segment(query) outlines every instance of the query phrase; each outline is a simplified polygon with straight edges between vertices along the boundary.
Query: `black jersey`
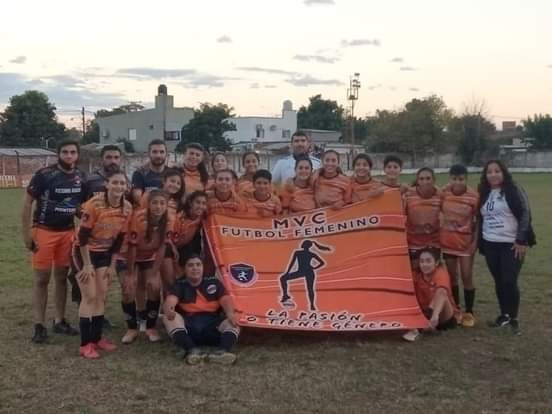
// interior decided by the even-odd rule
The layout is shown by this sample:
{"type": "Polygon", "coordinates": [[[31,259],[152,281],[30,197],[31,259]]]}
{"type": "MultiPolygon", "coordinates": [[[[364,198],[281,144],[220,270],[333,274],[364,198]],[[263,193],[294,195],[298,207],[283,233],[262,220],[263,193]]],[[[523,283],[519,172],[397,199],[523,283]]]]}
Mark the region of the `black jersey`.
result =
{"type": "Polygon", "coordinates": [[[148,164],[139,168],[133,173],[131,183],[132,181],[132,189],[139,189],[145,192],[150,191],[154,189],[161,189],[163,185],[163,172],[156,172],[152,170],[148,164]]]}
{"type": "Polygon", "coordinates": [[[85,178],[85,174],[79,169],[75,169],[70,173],[62,171],[56,164],[38,170],[32,178],[27,188],[28,194],[35,199],[37,203],[33,218],[33,225],[39,225],[55,230],[68,230],[74,228],[74,217],[80,205],[83,201],[83,193],[82,189],[85,178]]]}
{"type": "Polygon", "coordinates": [[[106,178],[102,171],[103,170],[98,170],[86,177],[83,187],[83,200],[86,201],[90,199],[94,196],[99,194],[103,194],[105,191],[106,178]]]}

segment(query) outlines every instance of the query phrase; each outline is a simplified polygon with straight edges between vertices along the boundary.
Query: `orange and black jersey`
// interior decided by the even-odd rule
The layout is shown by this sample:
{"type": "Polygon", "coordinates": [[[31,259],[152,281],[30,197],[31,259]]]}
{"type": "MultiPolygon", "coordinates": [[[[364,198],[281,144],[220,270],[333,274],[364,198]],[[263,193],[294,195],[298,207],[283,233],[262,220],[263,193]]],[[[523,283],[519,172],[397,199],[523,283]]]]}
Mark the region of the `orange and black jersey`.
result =
{"type": "Polygon", "coordinates": [[[80,170],[75,168],[71,173],[63,171],[55,164],[41,169],[36,172],[32,178],[27,188],[27,192],[36,202],[36,206],[33,217],[33,226],[40,226],[59,231],[74,229],[74,218],[80,205],[83,201],[83,183],[85,179],[85,174],[80,170]]]}
{"type": "Polygon", "coordinates": [[[209,183],[203,183],[201,180],[201,175],[199,170],[190,170],[183,166],[182,171],[182,178],[184,183],[185,189],[185,193],[186,195],[190,194],[195,191],[205,191],[209,183]]]}
{"type": "Polygon", "coordinates": [[[88,240],[86,244],[90,251],[99,252],[111,251],[117,239],[127,233],[132,213],[132,206],[126,199],[123,206],[112,207],[106,200],[104,195],[98,195],[86,202],[82,207],[82,214],[78,232],[79,236],[74,244],[78,246],[82,244],[80,240],[83,236],[88,240]]]}
{"type": "Polygon", "coordinates": [[[175,226],[175,243],[177,247],[185,246],[192,242],[200,230],[202,226],[202,219],[200,218],[192,219],[186,216],[184,212],[180,212],[177,216],[175,226]]]}
{"type": "Polygon", "coordinates": [[[174,235],[175,225],[175,218],[170,215],[167,216],[167,225],[165,234],[161,236],[159,234],[158,226],[153,226],[152,230],[151,239],[147,240],[148,215],[146,209],[139,208],[134,211],[130,224],[129,229],[128,245],[136,247],[136,260],[137,262],[154,260],[158,251],[162,244],[172,242],[176,236],[174,235]]]}
{"type": "Polygon", "coordinates": [[[220,299],[225,296],[227,292],[223,284],[216,277],[204,277],[198,286],[192,286],[186,278],[182,278],[177,280],[170,290],[170,294],[176,296],[179,300],[176,310],[184,314],[205,313],[218,313],[222,310],[220,299]]]}

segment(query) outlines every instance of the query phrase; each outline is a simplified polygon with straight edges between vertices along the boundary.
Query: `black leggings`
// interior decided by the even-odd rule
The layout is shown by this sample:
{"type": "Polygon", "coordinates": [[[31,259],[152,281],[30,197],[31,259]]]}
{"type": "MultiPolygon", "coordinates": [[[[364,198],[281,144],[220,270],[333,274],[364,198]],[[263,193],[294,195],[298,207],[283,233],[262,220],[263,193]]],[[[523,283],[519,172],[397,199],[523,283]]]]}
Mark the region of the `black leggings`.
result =
{"type": "Polygon", "coordinates": [[[500,310],[502,315],[508,315],[512,318],[517,318],[518,314],[520,299],[520,293],[518,285],[518,279],[523,261],[514,257],[513,243],[504,243],[484,241],[484,253],[487,265],[495,283],[496,294],[499,304],[500,310]]]}

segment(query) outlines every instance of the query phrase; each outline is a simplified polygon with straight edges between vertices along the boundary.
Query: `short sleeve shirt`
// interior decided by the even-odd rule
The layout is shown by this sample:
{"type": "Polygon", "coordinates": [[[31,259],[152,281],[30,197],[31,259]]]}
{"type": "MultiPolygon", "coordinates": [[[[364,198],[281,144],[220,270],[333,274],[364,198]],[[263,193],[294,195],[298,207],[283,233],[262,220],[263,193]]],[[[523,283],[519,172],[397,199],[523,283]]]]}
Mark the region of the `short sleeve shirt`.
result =
{"type": "Polygon", "coordinates": [[[87,177],[84,183],[83,190],[83,200],[86,201],[99,194],[104,193],[105,189],[105,182],[106,178],[105,177],[100,170],[98,170],[92,174],[87,177]]]}
{"type": "Polygon", "coordinates": [[[163,172],[156,172],[150,169],[148,165],[138,168],[133,174],[131,182],[132,182],[132,189],[139,189],[145,192],[153,190],[162,188],[163,172]]]}
{"type": "Polygon", "coordinates": [[[198,286],[192,286],[186,278],[178,279],[170,290],[170,294],[178,297],[179,301],[177,307],[179,311],[186,314],[199,313],[214,313],[220,311],[221,308],[220,299],[224,296],[228,294],[223,284],[216,277],[204,277],[198,286]]]}

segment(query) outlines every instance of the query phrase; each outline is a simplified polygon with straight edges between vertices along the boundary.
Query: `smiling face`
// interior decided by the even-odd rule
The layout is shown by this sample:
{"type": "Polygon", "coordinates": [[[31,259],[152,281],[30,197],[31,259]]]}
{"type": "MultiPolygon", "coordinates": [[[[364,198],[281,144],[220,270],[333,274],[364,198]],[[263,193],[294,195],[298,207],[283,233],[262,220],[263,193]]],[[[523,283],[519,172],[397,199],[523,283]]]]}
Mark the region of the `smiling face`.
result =
{"type": "Polygon", "coordinates": [[[424,275],[428,275],[432,274],[435,270],[438,264],[433,255],[430,253],[426,251],[421,253],[418,260],[418,264],[421,271],[424,275]]]}
{"type": "Polygon", "coordinates": [[[217,154],[214,158],[212,163],[213,169],[216,172],[227,168],[227,161],[224,155],[222,154],[217,154]]]}
{"type": "Polygon", "coordinates": [[[329,175],[335,175],[337,172],[337,170],[339,163],[338,155],[333,152],[329,152],[324,155],[323,160],[323,164],[324,172],[329,175]]]}
{"type": "Polygon", "coordinates": [[[199,164],[203,161],[203,153],[201,150],[194,148],[187,148],[184,155],[184,166],[190,169],[195,170],[199,164]]]}
{"type": "Polygon", "coordinates": [[[430,171],[424,170],[420,172],[419,172],[417,176],[416,181],[417,186],[421,187],[422,188],[429,188],[434,186],[434,179],[433,175],[430,171]]]}
{"type": "Polygon", "coordinates": [[[243,164],[245,171],[246,174],[250,174],[251,175],[255,173],[258,169],[259,163],[257,157],[253,154],[248,154],[245,158],[243,164]]]}
{"type": "Polygon", "coordinates": [[[173,195],[177,194],[181,189],[182,187],[182,179],[180,175],[171,175],[166,178],[163,185],[163,190],[167,192],[168,194],[173,195]]]}
{"type": "Polygon", "coordinates": [[[308,180],[310,177],[312,173],[312,165],[306,160],[300,160],[296,165],[295,169],[296,177],[301,180],[308,180]]]}
{"type": "Polygon", "coordinates": [[[259,199],[263,200],[269,196],[271,192],[271,182],[267,179],[262,177],[258,177],[254,182],[255,194],[259,199]]]}
{"type": "Polygon", "coordinates": [[[360,158],[358,159],[357,159],[354,165],[354,172],[357,177],[361,178],[365,178],[370,177],[371,169],[370,165],[367,160],[363,159],[364,158],[360,158]]]}
{"type": "Polygon", "coordinates": [[[160,195],[157,196],[151,197],[150,196],[149,203],[149,209],[151,213],[151,215],[155,218],[161,218],[165,213],[167,210],[167,201],[165,197],[160,195]]]}
{"type": "Polygon", "coordinates": [[[216,175],[215,182],[215,188],[218,193],[225,194],[230,193],[234,185],[234,179],[232,175],[229,171],[224,171],[220,172],[216,175]]]}
{"type": "Polygon", "coordinates": [[[115,174],[108,179],[106,183],[106,189],[108,193],[108,197],[112,198],[120,199],[124,195],[127,188],[127,181],[126,176],[122,173],[118,174],[115,174]]]}
{"type": "Polygon", "coordinates": [[[187,279],[193,286],[197,286],[201,283],[203,276],[203,264],[200,258],[194,257],[196,258],[191,258],[186,261],[184,268],[184,272],[187,279]]]}
{"type": "Polygon", "coordinates": [[[387,177],[393,180],[397,180],[399,178],[401,171],[401,166],[397,163],[393,161],[389,161],[384,167],[384,172],[387,177]]]}
{"type": "Polygon", "coordinates": [[[500,188],[504,182],[504,175],[502,170],[497,163],[491,163],[487,166],[486,173],[486,178],[488,183],[491,188],[500,188]]]}
{"type": "Polygon", "coordinates": [[[195,218],[200,217],[206,213],[207,209],[207,198],[204,196],[197,196],[191,203],[190,212],[194,219],[195,218]]]}

